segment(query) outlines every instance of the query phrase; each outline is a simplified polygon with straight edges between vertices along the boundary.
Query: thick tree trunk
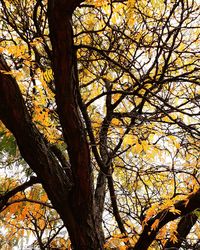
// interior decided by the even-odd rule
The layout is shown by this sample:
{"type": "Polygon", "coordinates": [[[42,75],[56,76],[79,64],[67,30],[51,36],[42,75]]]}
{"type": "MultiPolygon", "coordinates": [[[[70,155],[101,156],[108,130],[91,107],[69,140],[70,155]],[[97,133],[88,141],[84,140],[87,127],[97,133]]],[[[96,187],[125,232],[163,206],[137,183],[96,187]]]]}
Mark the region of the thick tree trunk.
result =
{"type": "MultiPolygon", "coordinates": [[[[65,171],[61,168],[61,165],[58,160],[52,152],[46,141],[32,122],[29,114],[26,108],[19,88],[14,78],[7,74],[0,73],[0,119],[13,134],[15,137],[22,156],[37,175],[54,207],[60,215],[69,232],[72,243],[74,249],[89,249],[102,249],[98,239],[98,235],[96,232],[95,223],[93,217],[93,205],[92,186],[89,195],[82,189],[78,195],[78,188],[82,188],[83,183],[77,184],[78,180],[78,176],[72,180],[71,175],[66,175],[65,171]],[[80,193],[90,198],[86,200],[81,200],[80,193]]],[[[10,70],[5,63],[1,56],[0,65],[0,70],[6,71],[10,70]]],[[[83,177],[82,181],[86,181],[83,177]]],[[[81,178],[81,172],[79,177],[81,178]]]]}
{"type": "Polygon", "coordinates": [[[102,249],[101,242],[97,233],[94,212],[94,194],[92,174],[90,158],[90,152],[83,124],[80,116],[77,99],[78,77],[76,63],[76,56],[74,50],[72,23],[72,13],[79,1],[59,0],[49,0],[48,5],[48,16],[51,42],[52,44],[52,65],[54,73],[56,94],[56,100],[60,122],[62,127],[64,138],[67,144],[73,179],[74,185],[70,192],[69,199],[71,214],[75,223],[73,225],[70,221],[66,221],[66,225],[69,232],[72,243],[75,249],[102,249]]]}
{"type": "MultiPolygon", "coordinates": [[[[6,126],[14,135],[22,155],[26,161],[39,178],[46,192],[54,207],[60,215],[64,223],[68,230],[73,249],[80,250],[94,250],[103,249],[102,243],[97,232],[94,211],[94,192],[89,147],[82,122],[79,113],[76,97],[76,89],[78,82],[76,68],[76,59],[73,50],[73,35],[71,23],[72,13],[79,1],[61,0],[50,0],[48,3],[48,14],[53,55],[52,54],[53,61],[52,62],[55,79],[56,99],[60,121],[62,127],[64,138],[67,144],[70,163],[69,166],[71,168],[68,174],[62,169],[59,159],[51,149],[46,141],[33,123],[24,103],[20,90],[15,79],[9,75],[0,73],[0,118],[6,126]]],[[[2,58],[0,59],[0,69],[6,71],[10,70],[2,58]]]]}

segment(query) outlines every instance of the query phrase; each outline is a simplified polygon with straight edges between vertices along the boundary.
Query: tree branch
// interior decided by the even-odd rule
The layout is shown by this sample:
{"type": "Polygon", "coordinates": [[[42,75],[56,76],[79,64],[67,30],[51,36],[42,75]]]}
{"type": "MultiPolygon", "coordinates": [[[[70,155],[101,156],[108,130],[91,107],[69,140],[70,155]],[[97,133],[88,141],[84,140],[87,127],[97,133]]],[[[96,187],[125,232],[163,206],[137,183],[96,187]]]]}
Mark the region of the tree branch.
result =
{"type": "Polygon", "coordinates": [[[4,207],[5,206],[6,206],[9,199],[19,192],[23,191],[28,188],[37,183],[40,183],[39,178],[34,176],[31,176],[29,181],[26,182],[19,186],[18,186],[15,188],[11,190],[4,194],[5,195],[0,196],[0,212],[4,207]]]}
{"type": "Polygon", "coordinates": [[[164,247],[165,250],[165,248],[169,248],[176,247],[178,249],[180,248],[182,243],[186,238],[186,237],[189,233],[191,229],[194,225],[196,222],[198,218],[193,212],[182,217],[178,224],[177,231],[177,240],[179,241],[175,242],[175,243],[169,240],[167,242],[164,247]]]}
{"type": "Polygon", "coordinates": [[[176,213],[170,212],[170,209],[166,209],[160,212],[154,217],[150,219],[144,227],[139,239],[136,244],[132,249],[135,250],[147,250],[155,238],[159,230],[167,223],[180,217],[188,214],[195,210],[195,209],[200,208],[200,188],[197,192],[193,193],[187,197],[187,199],[179,201],[180,202],[175,203],[174,207],[175,209],[180,211],[180,213],[176,213]],[[154,230],[152,230],[152,226],[155,221],[155,220],[159,220],[159,224],[157,228],[154,230]]]}
{"type": "Polygon", "coordinates": [[[109,192],[110,192],[110,196],[113,210],[113,213],[119,228],[121,232],[121,233],[126,235],[127,233],[126,231],[120,215],[116,199],[116,196],[114,187],[113,183],[113,179],[111,175],[107,176],[109,192]]]}
{"type": "MultiPolygon", "coordinates": [[[[33,123],[25,105],[21,92],[15,79],[8,73],[10,69],[4,60],[2,56],[0,58],[0,118],[7,128],[12,132],[15,137],[22,156],[32,169],[40,178],[42,184],[49,198],[57,211],[60,213],[61,217],[65,216],[66,212],[63,211],[64,207],[67,209],[67,201],[64,205],[62,200],[67,200],[67,196],[72,184],[70,177],[64,172],[57,159],[51,151],[42,135],[33,123]],[[7,73],[3,75],[2,71],[7,73]]],[[[61,218],[65,221],[67,219],[61,218]]]]}
{"type": "Polygon", "coordinates": [[[75,220],[73,224],[69,221],[67,226],[72,243],[76,249],[98,249],[97,245],[101,245],[98,234],[94,228],[94,208],[92,176],[92,172],[89,146],[79,108],[77,97],[79,80],[78,82],[77,60],[74,48],[72,23],[72,14],[74,10],[81,2],[80,0],[48,0],[48,17],[50,33],[50,37],[53,51],[53,55],[52,66],[54,74],[55,84],[55,95],[58,113],[63,134],[67,147],[74,185],[70,193],[70,206],[72,217],[75,220]],[[86,227],[91,233],[85,232],[86,227]],[[94,242],[94,238],[96,238],[96,242],[94,242]]]}

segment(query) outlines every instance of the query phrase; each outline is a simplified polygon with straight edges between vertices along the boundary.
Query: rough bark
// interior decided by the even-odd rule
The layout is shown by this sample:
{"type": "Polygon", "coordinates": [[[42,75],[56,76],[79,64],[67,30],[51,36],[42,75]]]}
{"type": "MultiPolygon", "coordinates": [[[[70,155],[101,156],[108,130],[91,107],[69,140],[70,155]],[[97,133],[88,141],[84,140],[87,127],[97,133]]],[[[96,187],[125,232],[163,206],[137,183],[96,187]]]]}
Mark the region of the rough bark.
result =
{"type": "Polygon", "coordinates": [[[100,171],[98,176],[97,181],[95,192],[95,219],[97,224],[97,228],[98,232],[101,242],[103,242],[105,241],[104,232],[102,227],[102,223],[104,207],[105,198],[106,190],[106,175],[101,171],[100,171]]]}
{"type": "MultiPolygon", "coordinates": [[[[114,213],[117,221],[122,232],[126,232],[118,210],[112,179],[106,177],[109,172],[111,165],[109,153],[107,150],[107,136],[108,126],[111,120],[114,108],[111,104],[110,95],[108,95],[106,104],[109,112],[103,123],[100,138],[101,151],[100,153],[102,161],[101,165],[101,171],[97,183],[96,193],[94,198],[94,193],[89,146],[82,121],[79,111],[77,99],[78,77],[77,78],[76,56],[74,51],[72,23],[72,13],[82,0],[48,0],[48,16],[52,49],[51,59],[55,80],[56,101],[58,113],[68,151],[70,164],[67,164],[56,148],[51,148],[33,123],[24,103],[20,90],[15,79],[8,74],[4,74],[0,71],[0,118],[6,126],[14,135],[22,155],[32,169],[37,175],[54,207],[60,215],[64,223],[68,230],[74,250],[94,250],[103,249],[102,243],[103,239],[103,231],[100,225],[102,221],[103,206],[105,197],[106,183],[106,178],[108,179],[114,213]],[[96,197],[96,202],[101,204],[95,209],[94,201],[96,197]],[[62,165],[68,168],[68,173],[63,169],[62,165]]],[[[188,202],[181,201],[175,204],[175,208],[179,210],[181,214],[174,214],[166,209],[158,214],[145,225],[138,241],[134,247],[128,249],[141,250],[147,249],[155,238],[160,228],[170,221],[182,216],[186,215],[195,209],[200,207],[200,191],[188,196],[188,202]],[[160,222],[157,229],[152,230],[151,227],[157,218],[160,222]]],[[[0,70],[7,71],[10,70],[2,58],[0,58],[0,70]]]]}
{"type": "MultiPolygon", "coordinates": [[[[8,74],[0,74],[0,118],[6,126],[14,135],[22,155],[32,169],[40,179],[45,190],[54,207],[60,215],[69,232],[73,248],[78,250],[81,249],[102,249],[102,245],[99,240],[96,230],[94,215],[94,202],[89,147],[80,117],[76,97],[76,87],[77,81],[74,62],[73,45],[73,34],[71,24],[71,15],[78,1],[55,1],[49,1],[48,9],[49,21],[53,51],[53,68],[55,77],[56,95],[56,101],[58,108],[58,112],[65,140],[68,146],[72,179],[66,173],[62,168],[58,158],[48,145],[46,141],[32,122],[29,114],[26,108],[19,88],[15,79],[8,74]]],[[[0,69],[4,71],[11,71],[1,57],[0,69]]]]}
{"type": "Polygon", "coordinates": [[[91,165],[90,158],[90,151],[83,125],[78,108],[77,95],[77,89],[78,83],[76,63],[76,56],[74,52],[73,42],[72,17],[73,10],[80,1],[58,0],[57,1],[51,0],[48,3],[48,16],[53,55],[52,53],[52,65],[54,73],[56,94],[56,103],[65,141],[66,141],[71,167],[73,177],[74,185],[70,193],[70,209],[75,222],[75,226],[67,222],[67,227],[73,244],[75,249],[101,249],[102,247],[96,229],[94,214],[94,195],[91,165]]]}

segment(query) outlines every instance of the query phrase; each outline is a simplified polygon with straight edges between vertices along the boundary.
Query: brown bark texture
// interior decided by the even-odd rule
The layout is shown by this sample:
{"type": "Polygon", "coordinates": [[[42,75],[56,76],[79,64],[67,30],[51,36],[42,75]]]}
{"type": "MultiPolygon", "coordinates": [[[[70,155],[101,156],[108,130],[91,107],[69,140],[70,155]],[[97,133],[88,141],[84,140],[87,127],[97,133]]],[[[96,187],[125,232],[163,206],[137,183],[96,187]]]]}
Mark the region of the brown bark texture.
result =
{"type": "MultiPolygon", "coordinates": [[[[41,182],[53,206],[59,214],[67,228],[72,244],[74,250],[96,250],[103,249],[103,231],[101,226],[106,185],[107,178],[110,193],[114,216],[122,233],[126,233],[117,205],[117,200],[111,175],[111,157],[105,148],[108,128],[107,127],[111,119],[111,114],[114,109],[108,94],[107,105],[110,109],[105,121],[106,126],[102,130],[100,135],[102,146],[100,151],[101,159],[98,163],[102,171],[99,175],[97,182],[96,192],[94,192],[90,152],[89,145],[80,113],[78,101],[78,78],[76,54],[74,48],[72,22],[72,14],[74,10],[81,2],[80,0],[48,0],[48,16],[50,36],[52,47],[51,57],[52,61],[52,68],[54,73],[57,110],[63,134],[67,147],[69,159],[69,163],[61,163],[65,160],[57,149],[50,146],[46,140],[34,124],[24,102],[20,89],[15,79],[8,73],[10,69],[1,55],[0,60],[0,119],[15,137],[22,156],[36,174],[38,179],[32,179],[29,184],[41,182]],[[68,171],[64,170],[67,166],[68,171]]],[[[200,190],[195,193],[191,194],[186,201],[180,201],[175,204],[175,209],[179,210],[180,214],[173,213],[166,209],[158,214],[147,222],[135,246],[128,249],[141,250],[148,249],[155,238],[159,230],[168,222],[176,219],[180,216],[185,216],[200,207],[200,190]],[[157,218],[160,221],[158,227],[153,231],[151,227],[157,218]]],[[[192,224],[186,229],[183,219],[179,226],[179,234],[186,238],[186,235],[181,232],[189,233],[192,224]]]]}
{"type": "MultiPolygon", "coordinates": [[[[22,95],[15,79],[8,74],[0,73],[0,118],[6,126],[14,135],[22,155],[26,161],[39,178],[46,192],[54,207],[60,215],[68,231],[74,249],[102,249],[102,244],[99,239],[96,228],[94,216],[94,203],[90,157],[89,145],[88,144],[79,112],[76,98],[77,76],[75,61],[75,56],[73,52],[73,33],[71,24],[72,12],[80,1],[55,1],[51,0],[48,4],[48,15],[52,46],[52,65],[55,77],[56,99],[60,121],[62,128],[64,137],[67,144],[70,164],[70,174],[67,175],[61,166],[58,158],[48,145],[46,141],[33,123],[25,105],[22,95]]],[[[1,56],[0,69],[4,71],[11,71],[1,56]]]]}
{"type": "Polygon", "coordinates": [[[73,10],[80,1],[69,1],[65,0],[56,1],[50,0],[48,3],[48,16],[53,55],[52,53],[52,66],[54,73],[56,93],[56,103],[65,141],[67,145],[73,180],[74,184],[69,195],[71,213],[75,223],[73,225],[67,222],[67,226],[72,242],[76,249],[99,249],[101,246],[95,224],[94,211],[94,204],[92,174],[90,158],[90,152],[83,124],[79,113],[77,97],[78,77],[76,63],[76,56],[74,52],[73,43],[72,16],[73,10]]]}

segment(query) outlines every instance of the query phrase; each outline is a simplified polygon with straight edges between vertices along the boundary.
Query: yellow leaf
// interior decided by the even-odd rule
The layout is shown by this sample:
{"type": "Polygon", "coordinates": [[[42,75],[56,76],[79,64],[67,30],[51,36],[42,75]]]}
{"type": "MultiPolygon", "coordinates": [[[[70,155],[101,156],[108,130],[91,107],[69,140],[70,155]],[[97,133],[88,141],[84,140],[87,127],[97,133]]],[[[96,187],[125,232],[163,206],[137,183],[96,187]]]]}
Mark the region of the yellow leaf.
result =
{"type": "Polygon", "coordinates": [[[172,122],[172,121],[169,116],[166,116],[161,119],[165,122],[172,122]]]}
{"type": "Polygon", "coordinates": [[[172,241],[174,243],[178,242],[178,239],[175,233],[170,236],[170,241],[172,241]]]}
{"type": "Polygon", "coordinates": [[[177,209],[176,210],[174,206],[172,207],[168,210],[174,214],[179,214],[180,216],[181,212],[181,211],[177,209]]]}
{"type": "Polygon", "coordinates": [[[128,248],[125,246],[119,246],[119,250],[126,250],[128,248]]]}
{"type": "Polygon", "coordinates": [[[156,230],[159,224],[159,219],[156,219],[152,225],[151,228],[151,230],[156,230]]]}
{"type": "Polygon", "coordinates": [[[114,118],[112,120],[112,125],[117,126],[121,123],[120,122],[118,119],[114,118]]]}
{"type": "Polygon", "coordinates": [[[180,143],[176,142],[174,142],[175,147],[178,149],[180,149],[180,143]]]}
{"type": "Polygon", "coordinates": [[[155,8],[161,8],[163,5],[163,1],[161,0],[151,0],[152,7],[155,8]]]}
{"type": "Polygon", "coordinates": [[[5,49],[6,48],[0,47],[0,53],[2,53],[5,49]]]}
{"type": "Polygon", "coordinates": [[[149,147],[149,145],[147,141],[145,140],[144,139],[141,143],[142,146],[144,151],[147,151],[149,147]]]}
{"type": "Polygon", "coordinates": [[[43,77],[44,79],[47,83],[52,81],[54,78],[53,77],[53,73],[52,69],[50,69],[46,70],[43,74],[43,77]]]}
{"type": "Polygon", "coordinates": [[[143,149],[143,146],[139,143],[135,145],[134,150],[135,148],[135,153],[139,154],[139,152],[140,154],[143,149]]]}
{"type": "Polygon", "coordinates": [[[129,145],[138,144],[138,140],[136,136],[130,134],[126,134],[128,135],[125,135],[124,139],[124,143],[125,145],[129,145]]]}

